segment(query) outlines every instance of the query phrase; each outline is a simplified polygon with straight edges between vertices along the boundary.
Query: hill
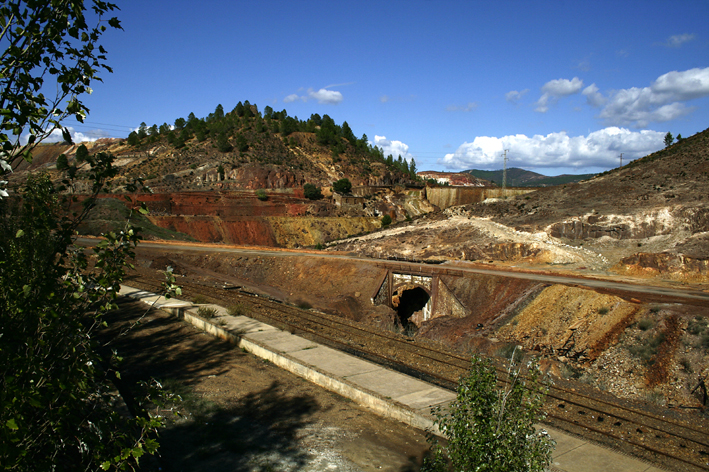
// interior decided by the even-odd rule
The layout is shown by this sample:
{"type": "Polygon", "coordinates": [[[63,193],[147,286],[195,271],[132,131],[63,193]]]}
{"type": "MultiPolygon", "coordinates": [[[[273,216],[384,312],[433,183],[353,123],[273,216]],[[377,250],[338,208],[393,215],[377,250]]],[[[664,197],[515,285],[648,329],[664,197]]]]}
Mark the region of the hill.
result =
{"type": "MultiPolygon", "coordinates": [[[[585,174],[573,175],[565,174],[557,176],[544,176],[544,175],[518,168],[509,168],[507,171],[507,185],[511,187],[546,187],[578,182],[591,178],[596,174],[585,174]]],[[[503,170],[488,171],[471,169],[461,172],[469,174],[477,178],[487,180],[501,186],[503,179],[503,170]]]]}
{"type": "MultiPolygon", "coordinates": [[[[91,154],[103,151],[112,153],[116,158],[115,165],[120,174],[110,182],[111,193],[123,193],[126,183],[142,176],[155,192],[217,189],[274,189],[301,188],[307,183],[325,187],[342,178],[349,178],[353,185],[403,185],[415,182],[415,164],[410,168],[408,163],[394,160],[392,156],[384,156],[381,149],[368,143],[367,135],[357,138],[347,123],[337,124],[327,115],[312,114],[308,121],[289,116],[285,109],[277,113],[267,106],[262,114],[256,105],[238,102],[231,112],[225,113],[221,104],[206,118],[197,118],[191,113],[187,119],[177,118],[174,123],[148,126],[144,123],[125,140],[108,139],[84,144],[91,154]]],[[[77,164],[79,181],[84,176],[82,165],[73,161],[79,146],[55,145],[38,146],[32,165],[24,165],[19,171],[42,168],[51,170],[59,154],[64,153],[70,165],[77,164]]]]}
{"type": "Polygon", "coordinates": [[[356,137],[347,123],[337,124],[328,116],[311,115],[308,121],[289,116],[285,110],[277,112],[266,106],[263,113],[247,101],[225,114],[221,104],[206,118],[177,118],[173,125],[148,126],[144,123],[126,139],[104,139],[93,143],[40,145],[35,149],[33,163],[22,163],[10,177],[10,189],[21,186],[28,171],[48,171],[58,184],[69,172],[76,175],[71,187],[78,195],[90,193],[92,182],[89,164],[77,155],[103,152],[112,154],[117,175],[108,181],[100,198],[115,201],[101,203],[81,228],[86,233],[94,234],[117,226],[126,213],[123,196],[134,179],[142,178],[155,194],[131,196],[134,205],[138,200],[149,205],[149,224],[141,224],[148,238],[186,239],[190,237],[203,241],[295,247],[318,244],[379,228],[384,214],[396,221],[414,217],[433,208],[402,190],[408,185],[419,183],[414,163],[384,155],[381,149],[370,144],[366,136],[356,137]],[[331,197],[333,182],[347,178],[359,193],[343,203],[331,197]],[[58,157],[63,154],[68,171],[57,170],[58,157]]]}
{"type": "MultiPolygon", "coordinates": [[[[432,215],[414,225],[380,234],[376,241],[377,249],[397,256],[419,259],[446,260],[452,259],[483,260],[540,265],[562,265],[568,270],[578,269],[667,278],[689,281],[709,281],[709,131],[706,130],[662,150],[582,182],[559,185],[504,199],[488,199],[480,203],[449,208],[440,215],[432,215]]],[[[354,240],[341,245],[341,249],[367,254],[372,241],[354,240]]]]}

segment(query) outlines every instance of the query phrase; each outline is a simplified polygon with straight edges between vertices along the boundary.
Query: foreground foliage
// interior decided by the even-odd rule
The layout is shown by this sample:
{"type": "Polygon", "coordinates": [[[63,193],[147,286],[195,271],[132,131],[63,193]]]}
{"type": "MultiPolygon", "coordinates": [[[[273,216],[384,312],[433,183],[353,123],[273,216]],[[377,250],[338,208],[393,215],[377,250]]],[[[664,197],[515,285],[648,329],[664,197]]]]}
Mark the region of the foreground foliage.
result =
{"type": "MultiPolygon", "coordinates": [[[[108,310],[116,308],[115,299],[139,236],[129,224],[120,234],[110,233],[93,251],[93,257],[88,258],[82,249],[72,246],[72,237],[77,220],[66,216],[66,199],[62,199],[47,176],[30,176],[22,193],[22,199],[4,199],[0,201],[0,466],[5,470],[85,470],[133,468],[144,453],[155,453],[158,444],[153,438],[161,419],[147,413],[139,397],[149,393],[149,385],[127,386],[122,383],[115,365],[118,358],[114,355],[107,358],[100,356],[92,332],[102,324],[102,317],[108,310]],[[119,401],[119,390],[126,404],[119,401]]],[[[97,172],[99,188],[105,172],[97,172]]]]}
{"type": "MultiPolygon", "coordinates": [[[[91,92],[91,81],[101,81],[100,70],[112,71],[106,63],[106,51],[98,42],[107,27],[121,29],[118,18],[105,19],[104,16],[117,9],[116,5],[105,1],[61,0],[28,1],[10,0],[0,4],[0,42],[5,48],[0,58],[0,174],[8,173],[20,158],[31,160],[31,149],[57,129],[61,129],[66,140],[70,141],[70,133],[59,124],[65,118],[72,115],[81,123],[89,111],[79,96],[91,92]],[[29,132],[28,140],[19,140],[20,134],[29,132]],[[89,26],[89,21],[95,21],[94,26],[89,26]],[[86,14],[86,8],[90,8],[90,15],[86,14]],[[54,96],[47,95],[54,89],[54,96]]],[[[7,195],[0,185],[0,197],[7,195]]]]}
{"type": "Polygon", "coordinates": [[[549,385],[549,379],[543,375],[535,361],[530,361],[523,370],[515,361],[513,354],[507,374],[506,384],[499,388],[496,369],[491,361],[473,355],[470,373],[460,381],[456,398],[446,415],[439,409],[435,410],[436,423],[448,442],[444,447],[431,435],[432,455],[425,460],[423,471],[449,471],[510,472],[543,471],[550,465],[554,442],[544,430],[536,431],[534,424],[541,419],[541,410],[549,385]]]}

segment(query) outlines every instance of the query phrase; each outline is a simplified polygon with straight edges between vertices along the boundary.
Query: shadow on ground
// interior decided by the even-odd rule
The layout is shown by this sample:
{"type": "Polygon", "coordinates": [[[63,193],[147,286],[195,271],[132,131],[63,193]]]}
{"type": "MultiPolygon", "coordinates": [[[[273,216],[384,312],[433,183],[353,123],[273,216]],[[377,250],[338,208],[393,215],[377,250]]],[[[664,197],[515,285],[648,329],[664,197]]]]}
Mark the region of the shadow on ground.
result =
{"type": "Polygon", "coordinates": [[[299,445],[298,433],[310,423],[309,418],[320,406],[309,396],[288,396],[280,393],[278,383],[274,382],[264,390],[246,395],[234,407],[214,409],[209,408],[204,412],[198,412],[163,429],[161,436],[161,455],[160,464],[163,471],[244,471],[299,470],[311,461],[309,452],[299,445]]]}

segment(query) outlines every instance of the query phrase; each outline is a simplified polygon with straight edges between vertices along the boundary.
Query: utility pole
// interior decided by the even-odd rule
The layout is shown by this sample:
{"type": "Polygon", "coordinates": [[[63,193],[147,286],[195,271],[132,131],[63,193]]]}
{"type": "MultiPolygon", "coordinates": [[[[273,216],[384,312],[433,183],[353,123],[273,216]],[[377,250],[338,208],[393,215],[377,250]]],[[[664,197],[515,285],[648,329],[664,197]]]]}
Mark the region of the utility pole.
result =
{"type": "Polygon", "coordinates": [[[507,178],[507,162],[508,160],[507,155],[508,149],[504,149],[503,160],[503,177],[502,188],[506,190],[507,178]]]}
{"type": "Polygon", "coordinates": [[[620,153],[620,166],[618,167],[622,167],[623,165],[623,153],[620,153]]]}

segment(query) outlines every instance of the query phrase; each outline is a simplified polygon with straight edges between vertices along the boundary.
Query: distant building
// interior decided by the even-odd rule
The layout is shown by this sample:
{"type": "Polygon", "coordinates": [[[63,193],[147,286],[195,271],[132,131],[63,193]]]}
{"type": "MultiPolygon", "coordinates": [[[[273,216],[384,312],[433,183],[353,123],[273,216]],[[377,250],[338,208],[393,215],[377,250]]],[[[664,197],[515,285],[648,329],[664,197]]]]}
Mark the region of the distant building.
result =
{"type": "Polygon", "coordinates": [[[344,209],[363,209],[364,207],[365,198],[361,196],[346,195],[342,195],[338,193],[333,193],[333,198],[335,205],[344,209]]]}

